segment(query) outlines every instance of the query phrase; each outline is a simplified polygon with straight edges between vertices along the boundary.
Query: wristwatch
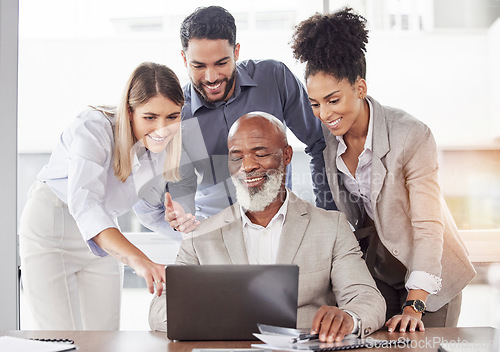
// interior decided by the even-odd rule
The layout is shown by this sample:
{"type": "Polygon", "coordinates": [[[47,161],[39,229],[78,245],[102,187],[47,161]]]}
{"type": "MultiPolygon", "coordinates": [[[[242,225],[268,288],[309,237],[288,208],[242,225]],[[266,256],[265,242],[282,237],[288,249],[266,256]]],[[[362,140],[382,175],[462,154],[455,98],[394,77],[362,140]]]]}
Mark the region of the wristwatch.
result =
{"type": "Polygon", "coordinates": [[[405,307],[410,306],[414,309],[414,311],[418,313],[422,313],[424,316],[426,307],[425,302],[419,299],[416,300],[409,300],[404,303],[402,307],[402,309],[403,311],[405,307]]]}

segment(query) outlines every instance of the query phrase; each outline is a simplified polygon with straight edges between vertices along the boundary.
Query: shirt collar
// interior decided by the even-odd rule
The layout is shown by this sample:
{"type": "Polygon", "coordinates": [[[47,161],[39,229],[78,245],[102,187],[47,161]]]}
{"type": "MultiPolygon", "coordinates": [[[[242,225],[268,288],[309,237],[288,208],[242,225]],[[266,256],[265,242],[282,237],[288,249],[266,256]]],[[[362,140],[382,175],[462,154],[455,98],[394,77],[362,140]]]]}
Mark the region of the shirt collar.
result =
{"type": "MultiPolygon", "coordinates": [[[[275,215],[271,220],[266,228],[268,228],[273,222],[278,221],[279,218],[280,220],[280,226],[283,226],[286,217],[289,200],[289,191],[287,187],[286,189],[286,196],[284,202],[278,211],[275,215]]],[[[245,212],[244,208],[240,205],[239,205],[242,221],[243,222],[242,227],[249,226],[256,228],[262,229],[265,228],[261,226],[256,224],[252,223],[245,213],[245,212]]]]}
{"type": "MultiPolygon", "coordinates": [[[[229,103],[236,99],[237,96],[241,93],[242,87],[256,87],[257,83],[250,77],[248,73],[245,69],[238,65],[237,66],[236,71],[235,88],[234,92],[227,102],[229,103]]],[[[215,109],[224,104],[226,104],[226,102],[222,102],[210,103],[202,99],[190,81],[191,108],[191,112],[193,116],[199,108],[204,107],[211,109],[215,109]]]]}
{"type": "Polygon", "coordinates": [[[159,166],[163,167],[165,160],[166,155],[166,151],[164,149],[161,153],[156,153],[150,152],[147,148],[137,142],[132,148],[130,154],[131,152],[132,173],[135,173],[140,167],[146,163],[152,163],[152,167],[158,168],[159,166]]]}
{"type": "MultiPolygon", "coordinates": [[[[368,150],[372,151],[373,133],[373,106],[369,99],[365,99],[368,103],[369,107],[369,123],[368,128],[367,135],[364,146],[364,150],[368,150]]],[[[347,147],[343,138],[343,136],[335,136],[338,142],[339,142],[339,146],[337,149],[337,155],[340,155],[344,153],[347,148],[347,147]]]]}
{"type": "Polygon", "coordinates": [[[141,146],[141,142],[137,142],[131,149],[130,153],[132,158],[132,170],[135,171],[140,167],[141,163],[141,161],[146,160],[144,159],[148,157],[148,151],[142,144],[141,146]]]}

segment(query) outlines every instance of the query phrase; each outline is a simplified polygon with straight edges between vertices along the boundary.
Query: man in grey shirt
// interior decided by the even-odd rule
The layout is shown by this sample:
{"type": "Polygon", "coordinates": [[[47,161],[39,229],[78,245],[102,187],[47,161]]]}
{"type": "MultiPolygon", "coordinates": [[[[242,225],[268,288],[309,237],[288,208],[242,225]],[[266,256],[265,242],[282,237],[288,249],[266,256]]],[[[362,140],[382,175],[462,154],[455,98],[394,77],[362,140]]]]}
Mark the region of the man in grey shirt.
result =
{"type": "MultiPolygon", "coordinates": [[[[273,60],[248,60],[237,63],[240,47],[236,40],[236,28],[233,16],[222,7],[212,6],[198,9],[184,20],[181,26],[182,55],[191,81],[184,87],[185,103],[183,110],[183,139],[182,182],[168,184],[167,188],[174,198],[184,205],[186,212],[195,212],[199,218],[205,218],[215,214],[235,202],[234,188],[227,167],[227,135],[232,124],[242,115],[257,110],[272,114],[285,124],[306,147],[305,152],[311,156],[311,166],[313,189],[316,196],[316,206],[326,209],[335,209],[324,174],[323,150],[325,145],[319,120],[313,115],[307,94],[301,82],[283,63],[273,60]],[[196,209],[192,208],[196,192],[196,209]]],[[[164,208],[163,204],[165,191],[160,183],[156,192],[151,192],[149,199],[137,205],[135,210],[140,220],[154,230],[163,233],[172,231],[163,218],[164,208]]],[[[288,172],[288,186],[291,187],[291,168],[288,172]]]]}

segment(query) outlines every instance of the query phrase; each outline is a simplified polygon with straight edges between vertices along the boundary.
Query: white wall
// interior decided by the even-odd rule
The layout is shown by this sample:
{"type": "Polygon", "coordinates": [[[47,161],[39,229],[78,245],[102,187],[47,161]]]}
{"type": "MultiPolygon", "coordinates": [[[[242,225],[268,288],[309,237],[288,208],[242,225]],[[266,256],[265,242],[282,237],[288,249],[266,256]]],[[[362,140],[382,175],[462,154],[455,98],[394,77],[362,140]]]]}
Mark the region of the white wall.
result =
{"type": "MultiPolygon", "coordinates": [[[[186,83],[188,79],[180,53],[179,29],[181,21],[198,6],[207,4],[201,0],[190,0],[171,6],[171,1],[163,0],[132,1],[110,0],[103,1],[97,0],[23,0],[20,5],[19,88],[19,152],[50,152],[62,130],[76,114],[89,104],[115,104],[119,98],[128,76],[137,65],[144,61],[153,61],[165,64],[174,70],[182,82],[186,83]],[[129,18],[150,18],[157,16],[165,22],[163,32],[122,32],[115,22],[129,18]]],[[[296,21],[306,18],[313,13],[322,10],[322,1],[283,0],[274,2],[266,0],[255,0],[251,3],[228,0],[213,0],[209,4],[221,4],[237,17],[244,14],[249,16],[249,28],[238,28],[238,40],[241,44],[240,59],[277,58],[294,67],[298,75],[302,78],[302,68],[294,61],[289,44],[291,38],[292,26],[283,31],[270,31],[257,28],[252,20],[258,11],[280,11],[297,10],[296,21]],[[249,44],[249,38],[259,37],[255,44],[249,44]]]]}
{"type": "MultiPolygon", "coordinates": [[[[178,30],[180,21],[196,6],[197,1],[188,1],[170,9],[164,1],[149,0],[139,6],[130,1],[122,3],[112,0],[102,2],[95,0],[47,0],[42,2],[25,0],[21,3],[19,81],[19,152],[50,151],[63,128],[86,104],[115,103],[130,72],[142,61],[154,61],[164,63],[171,67],[183,82],[187,81],[186,71],[182,63],[178,30]],[[164,21],[164,30],[158,33],[138,32],[121,32],[113,22],[137,17],[132,10],[138,11],[145,18],[156,16],[164,21]]],[[[427,123],[433,131],[439,145],[444,146],[485,143],[500,135],[500,107],[496,102],[499,90],[500,70],[498,63],[500,52],[500,25],[498,22],[489,29],[410,31],[393,31],[373,30],[370,35],[367,53],[368,92],[383,104],[400,107],[427,123]]],[[[303,77],[303,67],[293,59],[290,45],[292,29],[267,31],[256,27],[251,18],[256,15],[254,7],[250,9],[238,1],[213,1],[220,3],[234,13],[236,18],[245,14],[249,16],[248,28],[238,29],[238,39],[241,44],[240,59],[275,58],[285,62],[299,77],[303,77]]],[[[258,11],[287,11],[297,6],[296,23],[322,8],[322,1],[315,0],[304,5],[297,5],[298,0],[280,1],[271,3],[258,0],[258,11]]]]}
{"type": "Polygon", "coordinates": [[[0,148],[2,152],[2,172],[0,172],[0,279],[1,286],[0,295],[0,330],[15,329],[19,326],[18,323],[19,317],[17,269],[16,192],[17,128],[17,39],[18,17],[18,0],[0,0],[0,105],[1,109],[0,148]]]}
{"type": "Polygon", "coordinates": [[[487,29],[461,32],[439,32],[402,35],[398,33],[372,33],[367,55],[367,77],[369,93],[385,105],[402,108],[429,125],[439,146],[479,144],[500,135],[500,131],[494,129],[494,121],[498,119],[500,108],[497,104],[493,112],[491,102],[499,99],[493,94],[491,82],[498,82],[500,75],[493,73],[497,64],[489,60],[492,46],[500,47],[500,41],[490,42],[487,29]]]}
{"type": "Polygon", "coordinates": [[[489,61],[490,72],[488,74],[490,77],[490,94],[492,98],[490,101],[490,108],[491,116],[494,122],[493,129],[496,131],[497,139],[500,143],[500,105],[498,101],[500,94],[500,44],[500,19],[499,17],[491,27],[489,31],[489,61]]]}

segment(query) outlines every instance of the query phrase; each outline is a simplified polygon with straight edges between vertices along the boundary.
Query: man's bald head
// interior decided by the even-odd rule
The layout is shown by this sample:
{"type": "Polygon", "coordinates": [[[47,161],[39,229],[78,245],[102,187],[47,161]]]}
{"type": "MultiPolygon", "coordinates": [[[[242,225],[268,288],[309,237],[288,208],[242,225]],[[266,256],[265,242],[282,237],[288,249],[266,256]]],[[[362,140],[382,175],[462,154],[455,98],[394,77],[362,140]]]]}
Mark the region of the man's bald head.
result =
{"type": "Polygon", "coordinates": [[[284,146],[288,145],[285,126],[283,124],[279,119],[274,116],[270,114],[265,112],[255,111],[246,114],[239,118],[232,126],[229,131],[228,136],[228,143],[235,133],[237,133],[238,129],[248,129],[249,126],[255,129],[258,129],[272,131],[276,138],[281,140],[284,146]]]}

